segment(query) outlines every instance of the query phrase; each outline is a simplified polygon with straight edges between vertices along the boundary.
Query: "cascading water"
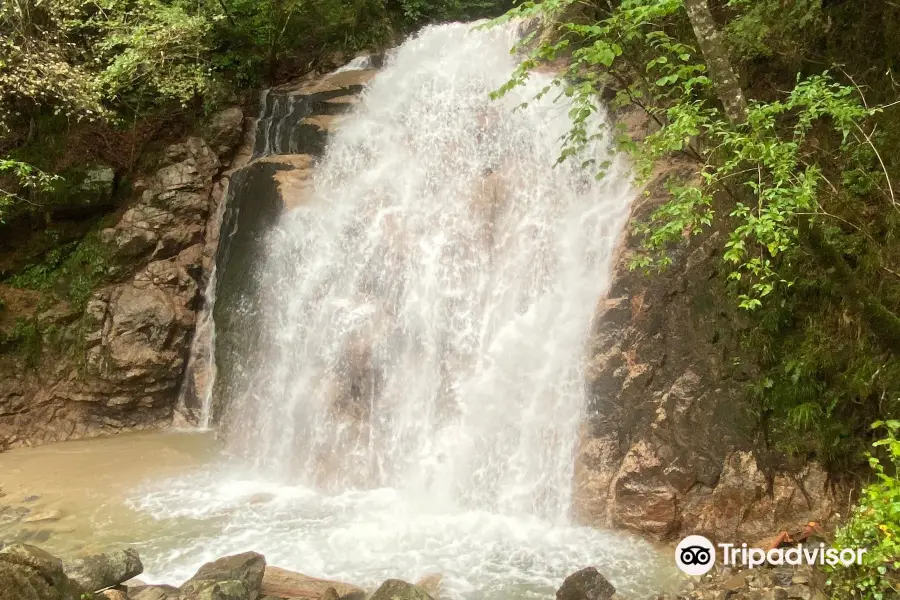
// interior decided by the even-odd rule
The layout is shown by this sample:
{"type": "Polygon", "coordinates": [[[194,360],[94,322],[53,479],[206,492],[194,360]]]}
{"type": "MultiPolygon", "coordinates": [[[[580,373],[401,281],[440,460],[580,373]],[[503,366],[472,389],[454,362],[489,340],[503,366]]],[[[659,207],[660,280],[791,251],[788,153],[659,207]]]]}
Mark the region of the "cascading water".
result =
{"type": "Polygon", "coordinates": [[[444,573],[446,597],[503,598],[548,596],[568,572],[595,563],[624,591],[651,592],[665,575],[649,546],[626,536],[569,525],[574,448],[585,402],[584,359],[593,313],[607,286],[614,252],[633,198],[625,166],[600,135],[583,157],[556,165],[562,136],[570,126],[567,103],[533,99],[553,78],[535,73],[526,85],[493,102],[488,94],[506,81],[517,64],[509,52],[514,30],[474,30],[464,24],[430,27],[394,53],[332,137],[315,174],[314,191],[303,204],[284,215],[270,236],[260,279],[265,313],[258,352],[246,357],[245,378],[229,391],[224,428],[229,447],[249,464],[166,483],[137,500],[136,506],[161,518],[218,522],[215,532],[184,534],[179,553],[157,553],[149,560],[151,576],[185,578],[205,559],[251,548],[264,553],[271,564],[372,586],[387,577],[415,578],[432,571],[444,573]],[[608,176],[599,181],[578,165],[583,160],[612,161],[608,176]]]}
{"type": "MultiPolygon", "coordinates": [[[[446,502],[561,520],[567,518],[574,442],[583,404],[585,342],[597,301],[606,286],[612,252],[628,213],[631,190],[619,164],[599,183],[573,159],[555,167],[562,135],[569,129],[568,106],[548,98],[515,111],[553,79],[540,75],[505,99],[492,101],[488,93],[503,84],[515,68],[506,31],[470,34],[464,24],[432,29],[403,47],[364,94],[359,110],[336,134],[317,172],[315,195],[305,205],[285,215],[272,237],[262,287],[267,290],[268,334],[255,375],[232,403],[230,441],[253,456],[260,467],[333,489],[384,486],[413,489],[446,502]]],[[[589,149],[598,162],[610,158],[602,140],[589,149]]]]}

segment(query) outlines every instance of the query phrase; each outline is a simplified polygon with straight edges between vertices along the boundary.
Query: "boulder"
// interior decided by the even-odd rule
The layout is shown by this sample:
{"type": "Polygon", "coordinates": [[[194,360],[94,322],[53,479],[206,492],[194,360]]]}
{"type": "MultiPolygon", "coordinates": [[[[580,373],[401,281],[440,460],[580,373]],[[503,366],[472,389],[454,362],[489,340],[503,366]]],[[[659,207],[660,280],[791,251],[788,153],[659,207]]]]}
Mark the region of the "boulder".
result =
{"type": "Polygon", "coordinates": [[[383,583],[375,592],[370,600],[433,600],[431,596],[422,589],[414,585],[398,579],[389,579],[383,583]]]}
{"type": "Polygon", "coordinates": [[[557,600],[610,600],[616,592],[615,587],[601,574],[593,567],[587,567],[568,576],[556,593],[557,600]]]}
{"type": "Polygon", "coordinates": [[[63,563],[63,568],[71,580],[76,582],[85,589],[93,592],[117,585],[139,575],[144,572],[144,567],[136,550],[129,549],[119,550],[68,560],[63,563]]]}
{"type": "Polygon", "coordinates": [[[21,544],[6,545],[0,552],[0,600],[80,600],[84,590],[76,583],[70,580],[63,572],[62,561],[37,547],[21,544]]]}
{"type": "Polygon", "coordinates": [[[262,582],[262,594],[280,598],[302,598],[312,600],[318,600],[324,598],[328,589],[333,588],[341,600],[358,600],[365,597],[365,591],[361,588],[354,585],[337,581],[316,578],[276,567],[269,566],[265,568],[265,572],[262,582]]]}
{"type": "Polygon", "coordinates": [[[180,588],[179,600],[255,600],[262,594],[261,589],[264,571],[266,570],[265,557],[252,551],[222,558],[202,566],[195,575],[180,588]]]}

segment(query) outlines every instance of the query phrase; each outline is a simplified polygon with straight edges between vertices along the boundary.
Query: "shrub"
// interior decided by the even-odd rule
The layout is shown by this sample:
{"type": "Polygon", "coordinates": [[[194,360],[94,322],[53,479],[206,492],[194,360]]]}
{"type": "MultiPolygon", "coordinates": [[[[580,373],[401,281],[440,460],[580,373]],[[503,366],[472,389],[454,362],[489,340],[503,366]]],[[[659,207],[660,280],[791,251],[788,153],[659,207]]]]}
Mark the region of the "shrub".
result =
{"type": "Polygon", "coordinates": [[[900,465],[900,440],[897,436],[900,429],[900,420],[876,421],[872,429],[886,429],[886,436],[873,444],[881,458],[871,453],[866,454],[876,479],[862,490],[859,502],[848,523],[838,531],[834,544],[836,548],[867,548],[861,565],[834,567],[829,583],[833,590],[833,597],[843,599],[879,600],[898,597],[900,593],[900,480],[897,476],[900,465]]]}

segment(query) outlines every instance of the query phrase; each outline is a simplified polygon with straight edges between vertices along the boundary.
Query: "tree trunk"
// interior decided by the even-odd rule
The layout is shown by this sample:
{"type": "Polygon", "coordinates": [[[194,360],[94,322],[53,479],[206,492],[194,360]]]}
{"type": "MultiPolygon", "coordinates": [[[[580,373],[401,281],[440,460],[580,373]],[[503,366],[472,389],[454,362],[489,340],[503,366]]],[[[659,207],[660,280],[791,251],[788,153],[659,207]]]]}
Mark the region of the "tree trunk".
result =
{"type": "Polygon", "coordinates": [[[738,80],[731,65],[727,49],[721,38],[709,8],[706,0],[683,0],[696,37],[707,64],[710,76],[717,93],[724,107],[726,115],[732,123],[743,123],[747,117],[747,105],[738,80]]]}

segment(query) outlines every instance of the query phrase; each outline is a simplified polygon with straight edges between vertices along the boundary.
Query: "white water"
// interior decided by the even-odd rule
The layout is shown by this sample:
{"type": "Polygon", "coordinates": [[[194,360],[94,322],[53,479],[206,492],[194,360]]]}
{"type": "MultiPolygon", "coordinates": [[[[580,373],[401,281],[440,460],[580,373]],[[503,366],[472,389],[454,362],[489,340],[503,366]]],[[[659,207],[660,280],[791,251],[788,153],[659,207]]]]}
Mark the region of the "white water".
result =
{"type": "Polygon", "coordinates": [[[250,466],[242,473],[233,466],[167,482],[134,501],[135,507],[165,521],[209,523],[204,533],[175,534],[164,546],[179,549],[165,554],[155,542],[145,552],[151,578],[185,580],[202,561],[250,548],[263,552],[272,564],[373,586],[387,577],[416,578],[433,571],[444,573],[446,597],[496,598],[549,597],[566,574],[595,563],[623,591],[650,593],[667,575],[651,546],[625,536],[570,525],[574,446],[585,403],[584,364],[593,313],[608,284],[613,253],[633,197],[625,167],[599,138],[584,157],[555,166],[562,136],[570,126],[567,103],[532,99],[552,78],[540,74],[502,100],[492,102],[487,94],[504,83],[514,68],[512,30],[472,31],[465,24],[431,27],[400,48],[366,90],[356,111],[341,124],[316,172],[315,193],[306,204],[285,215],[271,236],[269,261],[263,267],[267,321],[260,355],[248,358],[249,378],[228,405],[228,446],[250,466]],[[578,165],[582,159],[613,160],[607,177],[598,182],[578,165]],[[249,497],[263,492],[265,503],[248,503],[249,497]]]}

